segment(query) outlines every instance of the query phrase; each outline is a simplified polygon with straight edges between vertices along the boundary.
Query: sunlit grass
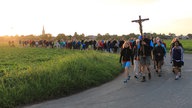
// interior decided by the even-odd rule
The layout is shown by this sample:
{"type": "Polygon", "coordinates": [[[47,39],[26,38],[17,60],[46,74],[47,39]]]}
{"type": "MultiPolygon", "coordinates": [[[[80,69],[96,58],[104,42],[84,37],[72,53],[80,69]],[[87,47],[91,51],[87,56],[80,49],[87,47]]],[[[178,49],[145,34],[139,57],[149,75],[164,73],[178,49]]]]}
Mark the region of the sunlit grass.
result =
{"type": "Polygon", "coordinates": [[[22,48],[16,47],[14,48],[10,47],[0,46],[0,103],[1,107],[15,107],[19,105],[23,105],[35,102],[37,102],[49,99],[66,96],[92,87],[97,86],[111,80],[119,74],[121,68],[118,63],[119,55],[93,51],[87,51],[55,49],[37,48],[22,48]]]}

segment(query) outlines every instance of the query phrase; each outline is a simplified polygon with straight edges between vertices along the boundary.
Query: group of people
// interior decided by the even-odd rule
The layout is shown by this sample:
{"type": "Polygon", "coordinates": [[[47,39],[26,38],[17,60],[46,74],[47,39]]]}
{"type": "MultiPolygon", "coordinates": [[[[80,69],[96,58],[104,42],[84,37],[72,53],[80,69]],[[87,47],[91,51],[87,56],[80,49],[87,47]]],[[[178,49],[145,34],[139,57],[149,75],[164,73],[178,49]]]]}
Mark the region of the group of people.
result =
{"type": "Polygon", "coordinates": [[[14,41],[8,41],[9,46],[11,47],[15,47],[14,41]]]}
{"type": "Polygon", "coordinates": [[[114,39],[104,40],[92,40],[88,39],[84,40],[79,40],[75,39],[69,40],[58,39],[60,40],[54,39],[56,40],[49,40],[51,41],[45,40],[19,40],[19,45],[25,47],[36,47],[53,48],[58,48],[75,49],[84,50],[88,49],[99,50],[108,52],[113,53],[119,53],[120,50],[118,49],[122,46],[122,42],[123,41],[114,39]]]}
{"type": "MultiPolygon", "coordinates": [[[[130,80],[130,74],[129,69],[132,64],[134,68],[133,67],[134,77],[137,79],[141,79],[141,82],[145,82],[146,80],[146,76],[148,76],[149,81],[151,78],[151,68],[150,70],[151,61],[153,61],[155,71],[156,71],[158,77],[161,77],[162,75],[162,67],[164,63],[164,58],[166,58],[166,45],[163,41],[163,40],[158,37],[154,38],[155,39],[150,39],[145,35],[141,36],[140,36],[134,41],[124,41],[124,43],[123,43],[120,55],[120,59],[119,61],[122,65],[124,68],[125,80],[122,82],[127,83],[128,80],[130,80]]],[[[174,38],[171,43],[170,48],[170,59],[171,57],[170,63],[172,63],[173,68],[172,72],[173,71],[175,75],[175,80],[179,80],[177,79],[181,78],[181,68],[184,64],[183,57],[183,47],[182,45],[177,38],[174,38]]]]}

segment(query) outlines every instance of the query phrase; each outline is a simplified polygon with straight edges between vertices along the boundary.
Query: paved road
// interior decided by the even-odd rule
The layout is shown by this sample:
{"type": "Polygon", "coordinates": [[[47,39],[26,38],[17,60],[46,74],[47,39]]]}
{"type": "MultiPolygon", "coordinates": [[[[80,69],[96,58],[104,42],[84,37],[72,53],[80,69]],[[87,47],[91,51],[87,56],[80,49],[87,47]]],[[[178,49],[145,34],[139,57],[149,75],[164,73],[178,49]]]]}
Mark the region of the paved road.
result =
{"type": "Polygon", "coordinates": [[[30,106],[26,106],[25,108],[191,108],[192,106],[192,61],[192,55],[185,54],[184,57],[185,61],[185,65],[182,69],[182,78],[179,80],[174,80],[174,76],[172,72],[171,71],[171,65],[169,62],[169,57],[167,57],[165,64],[163,68],[163,73],[161,78],[157,77],[153,69],[152,79],[147,81],[143,83],[138,81],[132,77],[130,81],[126,84],[122,84],[123,77],[122,75],[110,82],[102,85],[98,87],[90,89],[80,93],[67,97],[38,104],[30,106]]]}

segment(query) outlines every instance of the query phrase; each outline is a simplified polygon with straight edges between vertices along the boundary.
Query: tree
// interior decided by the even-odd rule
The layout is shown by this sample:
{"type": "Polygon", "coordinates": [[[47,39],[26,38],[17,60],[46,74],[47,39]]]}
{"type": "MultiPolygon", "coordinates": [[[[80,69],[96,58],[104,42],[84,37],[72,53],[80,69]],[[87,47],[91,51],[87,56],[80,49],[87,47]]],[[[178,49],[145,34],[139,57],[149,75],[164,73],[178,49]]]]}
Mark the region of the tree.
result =
{"type": "Polygon", "coordinates": [[[155,33],[152,34],[153,37],[157,37],[157,34],[155,33]]]}
{"type": "Polygon", "coordinates": [[[107,40],[111,38],[110,34],[108,33],[107,33],[102,37],[106,40],[107,40]]]}
{"type": "Polygon", "coordinates": [[[77,32],[75,32],[73,36],[76,37],[78,36],[77,32]]]}
{"type": "Polygon", "coordinates": [[[52,34],[48,34],[50,33],[46,34],[45,33],[46,39],[47,40],[52,40],[52,34]]]}
{"type": "Polygon", "coordinates": [[[98,37],[102,37],[102,36],[99,32],[97,35],[98,37]]]}
{"type": "Polygon", "coordinates": [[[136,37],[138,35],[133,34],[135,33],[131,33],[130,32],[129,37],[136,37]]]}
{"type": "Polygon", "coordinates": [[[118,36],[114,34],[114,35],[111,36],[112,38],[117,40],[118,38],[118,36]]]}
{"type": "Polygon", "coordinates": [[[188,39],[192,39],[192,34],[187,34],[187,36],[190,38],[188,39]]]}
{"type": "Polygon", "coordinates": [[[84,33],[80,34],[82,35],[77,36],[78,41],[79,40],[83,40],[85,37],[84,33]]]}
{"type": "Polygon", "coordinates": [[[57,35],[56,39],[59,40],[63,39],[66,40],[68,38],[64,35],[66,34],[61,33],[57,35]]]}
{"type": "Polygon", "coordinates": [[[80,35],[83,37],[85,37],[85,34],[83,33],[80,35]]]}
{"type": "Polygon", "coordinates": [[[52,34],[48,33],[47,34],[41,35],[40,36],[41,39],[44,40],[51,40],[52,38],[52,34]]]}
{"type": "Polygon", "coordinates": [[[100,33],[98,33],[96,39],[98,40],[102,40],[103,37],[102,36],[100,33]]]}

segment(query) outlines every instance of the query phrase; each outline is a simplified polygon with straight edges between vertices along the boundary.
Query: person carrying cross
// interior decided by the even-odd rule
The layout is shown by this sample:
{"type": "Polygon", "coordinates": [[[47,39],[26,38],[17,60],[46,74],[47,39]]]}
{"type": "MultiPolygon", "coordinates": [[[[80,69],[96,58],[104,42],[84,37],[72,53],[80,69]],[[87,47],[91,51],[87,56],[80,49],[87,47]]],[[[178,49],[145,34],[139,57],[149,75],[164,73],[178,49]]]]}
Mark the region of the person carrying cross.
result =
{"type": "Polygon", "coordinates": [[[151,51],[153,47],[151,44],[151,40],[148,38],[147,37],[145,33],[143,37],[142,35],[142,39],[140,43],[141,46],[139,51],[140,63],[142,76],[142,80],[140,81],[145,82],[146,80],[145,75],[148,74],[148,78],[150,81],[151,77],[150,67],[151,55],[151,51]],[[148,72],[146,74],[145,68],[146,68],[148,72]]]}

